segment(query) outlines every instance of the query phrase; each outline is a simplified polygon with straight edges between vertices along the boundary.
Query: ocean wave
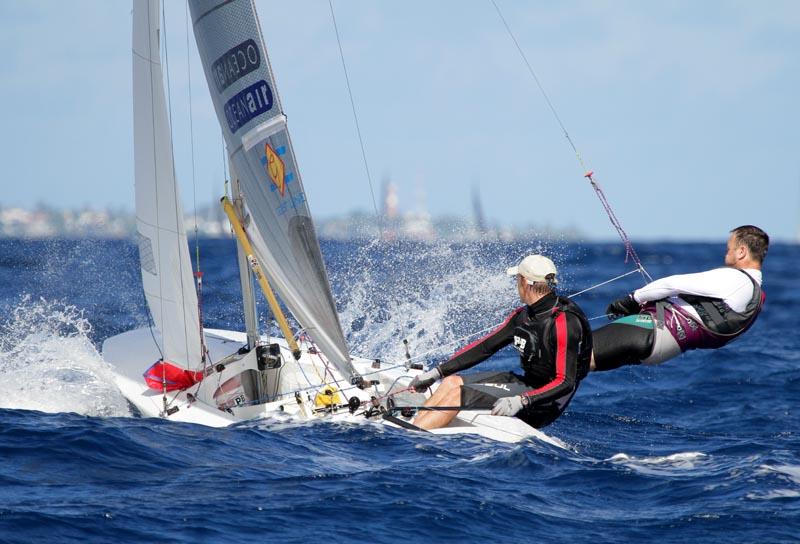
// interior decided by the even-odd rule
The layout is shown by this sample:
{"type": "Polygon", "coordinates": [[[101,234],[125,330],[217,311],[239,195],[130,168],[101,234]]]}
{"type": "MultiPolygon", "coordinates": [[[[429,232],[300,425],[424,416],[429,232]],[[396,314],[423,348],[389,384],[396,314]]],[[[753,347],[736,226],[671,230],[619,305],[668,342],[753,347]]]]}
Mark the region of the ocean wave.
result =
{"type": "Polygon", "coordinates": [[[796,465],[777,465],[761,464],[755,472],[755,477],[763,479],[776,480],[777,484],[775,488],[760,492],[752,492],[747,494],[746,498],[753,500],[767,500],[796,498],[800,497],[800,466],[796,465]]]}

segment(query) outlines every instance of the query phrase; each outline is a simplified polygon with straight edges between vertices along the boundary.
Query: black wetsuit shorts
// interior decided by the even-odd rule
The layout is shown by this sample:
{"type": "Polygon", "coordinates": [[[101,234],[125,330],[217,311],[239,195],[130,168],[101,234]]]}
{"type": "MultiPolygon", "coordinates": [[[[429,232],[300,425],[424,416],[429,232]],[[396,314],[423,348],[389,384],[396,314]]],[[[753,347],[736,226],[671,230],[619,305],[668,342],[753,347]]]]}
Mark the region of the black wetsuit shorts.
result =
{"type": "Polygon", "coordinates": [[[653,320],[649,314],[636,314],[618,319],[613,322],[593,331],[593,348],[595,367],[596,372],[610,370],[626,365],[638,365],[653,352],[655,337],[653,320]]]}
{"type": "MultiPolygon", "coordinates": [[[[521,395],[535,388],[524,380],[524,378],[512,372],[496,372],[490,371],[461,375],[464,383],[461,389],[461,406],[477,409],[491,409],[496,401],[500,398],[521,395]]],[[[563,410],[559,409],[557,403],[550,403],[542,406],[532,406],[524,407],[516,416],[532,427],[539,428],[548,425],[558,418],[563,410]]]]}

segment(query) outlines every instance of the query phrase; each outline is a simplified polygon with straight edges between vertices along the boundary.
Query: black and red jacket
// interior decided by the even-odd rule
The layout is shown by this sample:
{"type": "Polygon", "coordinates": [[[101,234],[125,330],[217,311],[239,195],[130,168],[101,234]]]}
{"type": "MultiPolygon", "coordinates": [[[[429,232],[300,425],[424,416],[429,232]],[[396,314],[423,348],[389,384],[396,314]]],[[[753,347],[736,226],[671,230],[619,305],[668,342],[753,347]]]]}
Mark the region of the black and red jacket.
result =
{"type": "Polygon", "coordinates": [[[520,350],[521,365],[524,372],[524,381],[532,388],[523,394],[528,397],[529,405],[536,406],[555,403],[563,409],[572,397],[580,381],[588,372],[592,349],[591,329],[581,309],[569,300],[550,293],[532,305],[520,307],[510,314],[505,321],[487,335],[463,348],[447,361],[439,366],[441,373],[446,376],[473,367],[513,342],[520,350]]]}

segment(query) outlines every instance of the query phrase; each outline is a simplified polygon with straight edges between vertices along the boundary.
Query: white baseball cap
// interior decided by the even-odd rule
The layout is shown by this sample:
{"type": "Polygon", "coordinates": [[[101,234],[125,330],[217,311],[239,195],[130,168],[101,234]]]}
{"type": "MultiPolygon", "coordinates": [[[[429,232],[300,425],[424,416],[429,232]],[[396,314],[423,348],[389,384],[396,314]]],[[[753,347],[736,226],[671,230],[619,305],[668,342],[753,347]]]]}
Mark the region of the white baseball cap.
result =
{"type": "Polygon", "coordinates": [[[541,255],[529,255],[522,260],[518,265],[507,269],[507,274],[510,276],[520,275],[527,279],[529,283],[538,282],[549,282],[557,285],[556,275],[557,270],[553,262],[548,258],[541,255]]]}

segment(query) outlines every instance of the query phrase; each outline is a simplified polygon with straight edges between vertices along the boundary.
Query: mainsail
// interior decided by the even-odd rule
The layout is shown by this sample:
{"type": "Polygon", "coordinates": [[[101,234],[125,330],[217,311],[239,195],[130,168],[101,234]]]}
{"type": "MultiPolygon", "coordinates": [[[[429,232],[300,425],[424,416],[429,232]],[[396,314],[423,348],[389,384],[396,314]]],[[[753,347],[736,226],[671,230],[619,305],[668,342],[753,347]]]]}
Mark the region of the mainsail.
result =
{"type": "Polygon", "coordinates": [[[190,0],[194,33],[211,95],[224,135],[231,161],[239,177],[250,218],[247,231],[260,265],[290,311],[327,357],[350,380],[358,376],[350,361],[300,176],[283,113],[252,0],[190,0]]]}
{"type": "Polygon", "coordinates": [[[133,0],[133,36],[132,40],[133,76],[135,186],[137,229],[142,279],[147,302],[158,334],[154,335],[164,359],[188,368],[198,367],[201,362],[201,349],[198,304],[177,184],[175,178],[170,131],[167,113],[159,51],[159,0],[133,0]]]}

